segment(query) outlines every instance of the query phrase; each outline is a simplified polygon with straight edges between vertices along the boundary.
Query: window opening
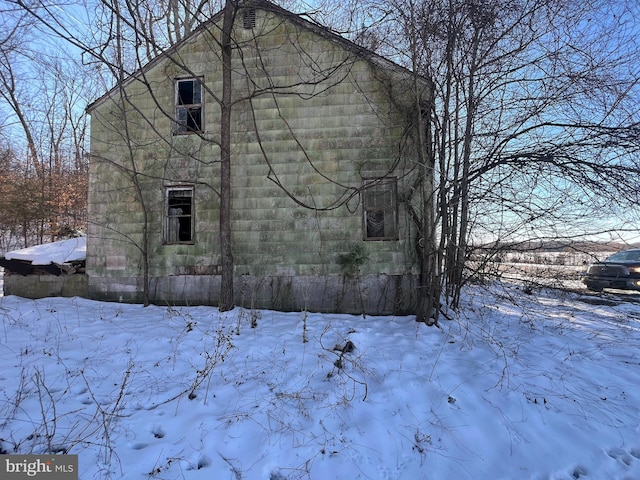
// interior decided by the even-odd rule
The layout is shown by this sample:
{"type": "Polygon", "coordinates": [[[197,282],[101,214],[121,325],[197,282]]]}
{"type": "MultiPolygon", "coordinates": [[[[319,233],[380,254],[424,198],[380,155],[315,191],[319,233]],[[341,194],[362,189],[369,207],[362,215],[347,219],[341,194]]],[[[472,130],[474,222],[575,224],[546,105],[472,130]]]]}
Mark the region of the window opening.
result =
{"type": "MultiPolygon", "coordinates": [[[[381,180],[368,187],[363,190],[363,227],[365,240],[386,240],[397,239],[397,219],[396,178],[381,180]]],[[[365,182],[371,183],[372,179],[365,182]]]]}
{"type": "Polygon", "coordinates": [[[177,126],[176,133],[202,132],[202,83],[197,79],[184,79],[176,81],[176,118],[177,126]]]}
{"type": "Polygon", "coordinates": [[[170,244],[181,243],[191,243],[193,240],[193,187],[182,188],[171,188],[167,189],[165,241],[170,244]]]}

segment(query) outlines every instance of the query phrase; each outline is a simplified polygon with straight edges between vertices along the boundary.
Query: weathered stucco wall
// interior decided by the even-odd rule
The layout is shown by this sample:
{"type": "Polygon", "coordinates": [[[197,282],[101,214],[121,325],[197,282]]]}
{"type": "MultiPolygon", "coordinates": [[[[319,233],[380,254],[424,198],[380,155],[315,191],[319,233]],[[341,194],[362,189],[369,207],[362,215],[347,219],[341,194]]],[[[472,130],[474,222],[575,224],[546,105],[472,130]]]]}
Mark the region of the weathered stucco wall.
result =
{"type": "MultiPolygon", "coordinates": [[[[257,10],[255,29],[236,27],[235,36],[240,46],[234,52],[232,139],[232,235],[238,304],[244,294],[247,278],[269,285],[291,285],[287,309],[314,304],[313,310],[355,310],[346,304],[367,305],[378,313],[388,313],[373,305],[384,304],[387,311],[405,309],[412,304],[411,294],[403,290],[396,300],[385,300],[389,288],[375,286],[390,278],[406,287],[408,278],[415,274],[414,247],[415,235],[404,200],[410,197],[416,156],[411,146],[410,127],[398,72],[388,72],[345,49],[342,45],[270,12],[257,10]],[[392,175],[398,179],[398,240],[386,241],[363,241],[363,214],[358,190],[366,178],[392,175]],[[354,280],[346,278],[337,259],[355,247],[363,244],[368,260],[359,265],[360,286],[357,300],[340,300],[354,280]]],[[[216,303],[220,256],[218,244],[219,132],[221,73],[215,27],[194,36],[166,56],[153,62],[140,78],[126,83],[126,101],[117,91],[91,109],[92,156],[90,170],[88,254],[89,295],[100,299],[140,301],[144,266],[148,262],[151,300],[160,303],[216,303]],[[195,234],[193,244],[165,245],[163,239],[164,190],[165,186],[194,185],[195,234]],[[201,76],[204,86],[204,133],[172,136],[176,77],[201,76]],[[144,225],[147,233],[148,254],[144,256],[144,225]]],[[[265,287],[251,294],[263,308],[279,308],[280,293],[273,294],[265,287]]]]}

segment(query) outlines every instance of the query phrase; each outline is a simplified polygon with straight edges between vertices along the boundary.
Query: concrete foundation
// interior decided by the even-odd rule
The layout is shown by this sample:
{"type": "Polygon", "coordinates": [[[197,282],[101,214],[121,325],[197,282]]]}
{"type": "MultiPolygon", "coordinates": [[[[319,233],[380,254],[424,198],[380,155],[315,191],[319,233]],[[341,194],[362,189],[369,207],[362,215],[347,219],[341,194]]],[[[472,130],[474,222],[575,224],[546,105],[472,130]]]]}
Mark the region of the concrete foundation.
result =
{"type": "MultiPolygon", "coordinates": [[[[284,276],[256,277],[248,275],[237,277],[234,282],[235,304],[246,308],[269,309],[284,311],[305,311],[380,315],[413,313],[415,307],[416,277],[411,275],[390,275],[378,274],[359,278],[338,276],[284,276]]],[[[220,291],[220,275],[178,275],[151,279],[149,293],[150,302],[159,305],[217,305],[220,291]]],[[[140,278],[100,278],[90,277],[88,288],[89,297],[97,300],[139,303],[143,302],[143,290],[140,278]]]]}
{"type": "Polygon", "coordinates": [[[7,275],[5,271],[3,288],[5,296],[10,295],[14,295],[33,299],[51,297],[71,297],[75,296],[88,297],[88,281],[87,276],[83,274],[65,275],[56,276],[54,275],[21,275],[13,274],[7,275]]]}

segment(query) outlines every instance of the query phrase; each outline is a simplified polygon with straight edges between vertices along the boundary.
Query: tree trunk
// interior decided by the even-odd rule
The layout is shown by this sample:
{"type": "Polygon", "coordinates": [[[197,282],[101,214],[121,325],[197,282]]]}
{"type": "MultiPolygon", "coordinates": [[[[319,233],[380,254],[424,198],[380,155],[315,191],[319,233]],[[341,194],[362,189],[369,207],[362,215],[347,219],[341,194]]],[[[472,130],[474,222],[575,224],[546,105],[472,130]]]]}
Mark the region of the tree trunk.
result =
{"type": "MultiPolygon", "coordinates": [[[[420,220],[421,228],[418,236],[419,272],[416,312],[416,321],[431,325],[437,324],[439,309],[440,286],[441,282],[438,267],[435,228],[435,200],[433,152],[431,143],[430,126],[430,118],[434,93],[432,84],[430,88],[428,104],[424,105],[422,88],[418,81],[418,39],[416,31],[412,29],[411,34],[412,68],[414,73],[413,86],[415,118],[418,160],[421,191],[421,215],[420,220]]],[[[411,23],[415,22],[414,4],[410,4],[411,23]]]]}
{"type": "Polygon", "coordinates": [[[449,289],[451,296],[451,304],[453,308],[459,308],[461,297],[461,291],[464,281],[464,268],[466,263],[467,247],[467,241],[469,233],[469,181],[471,158],[471,146],[474,133],[475,111],[476,58],[479,46],[479,31],[475,31],[472,43],[472,55],[467,88],[466,120],[464,132],[462,159],[462,172],[459,187],[459,225],[458,236],[455,246],[455,253],[452,264],[448,266],[451,272],[449,289]]]}
{"type": "Polygon", "coordinates": [[[220,242],[222,271],[219,307],[220,311],[227,311],[232,309],[234,305],[233,278],[233,268],[234,270],[231,239],[231,225],[230,221],[231,209],[231,98],[232,91],[231,78],[231,57],[232,53],[231,36],[235,14],[235,5],[233,1],[228,0],[224,8],[222,34],[222,89],[220,135],[220,148],[221,152],[220,175],[221,182],[220,193],[220,242]]]}

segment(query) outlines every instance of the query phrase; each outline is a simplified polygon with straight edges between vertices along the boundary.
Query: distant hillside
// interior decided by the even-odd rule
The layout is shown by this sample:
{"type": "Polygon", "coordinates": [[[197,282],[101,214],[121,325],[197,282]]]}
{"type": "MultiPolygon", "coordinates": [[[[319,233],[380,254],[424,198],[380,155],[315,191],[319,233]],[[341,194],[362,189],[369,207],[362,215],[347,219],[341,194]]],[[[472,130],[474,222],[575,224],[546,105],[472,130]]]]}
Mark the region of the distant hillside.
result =
{"type": "Polygon", "coordinates": [[[573,252],[589,253],[606,252],[615,252],[621,250],[635,248],[640,248],[640,244],[627,244],[620,242],[604,242],[582,241],[571,242],[561,241],[525,241],[516,243],[496,243],[483,245],[471,248],[477,251],[525,252],[564,252],[568,253],[573,252]]]}

